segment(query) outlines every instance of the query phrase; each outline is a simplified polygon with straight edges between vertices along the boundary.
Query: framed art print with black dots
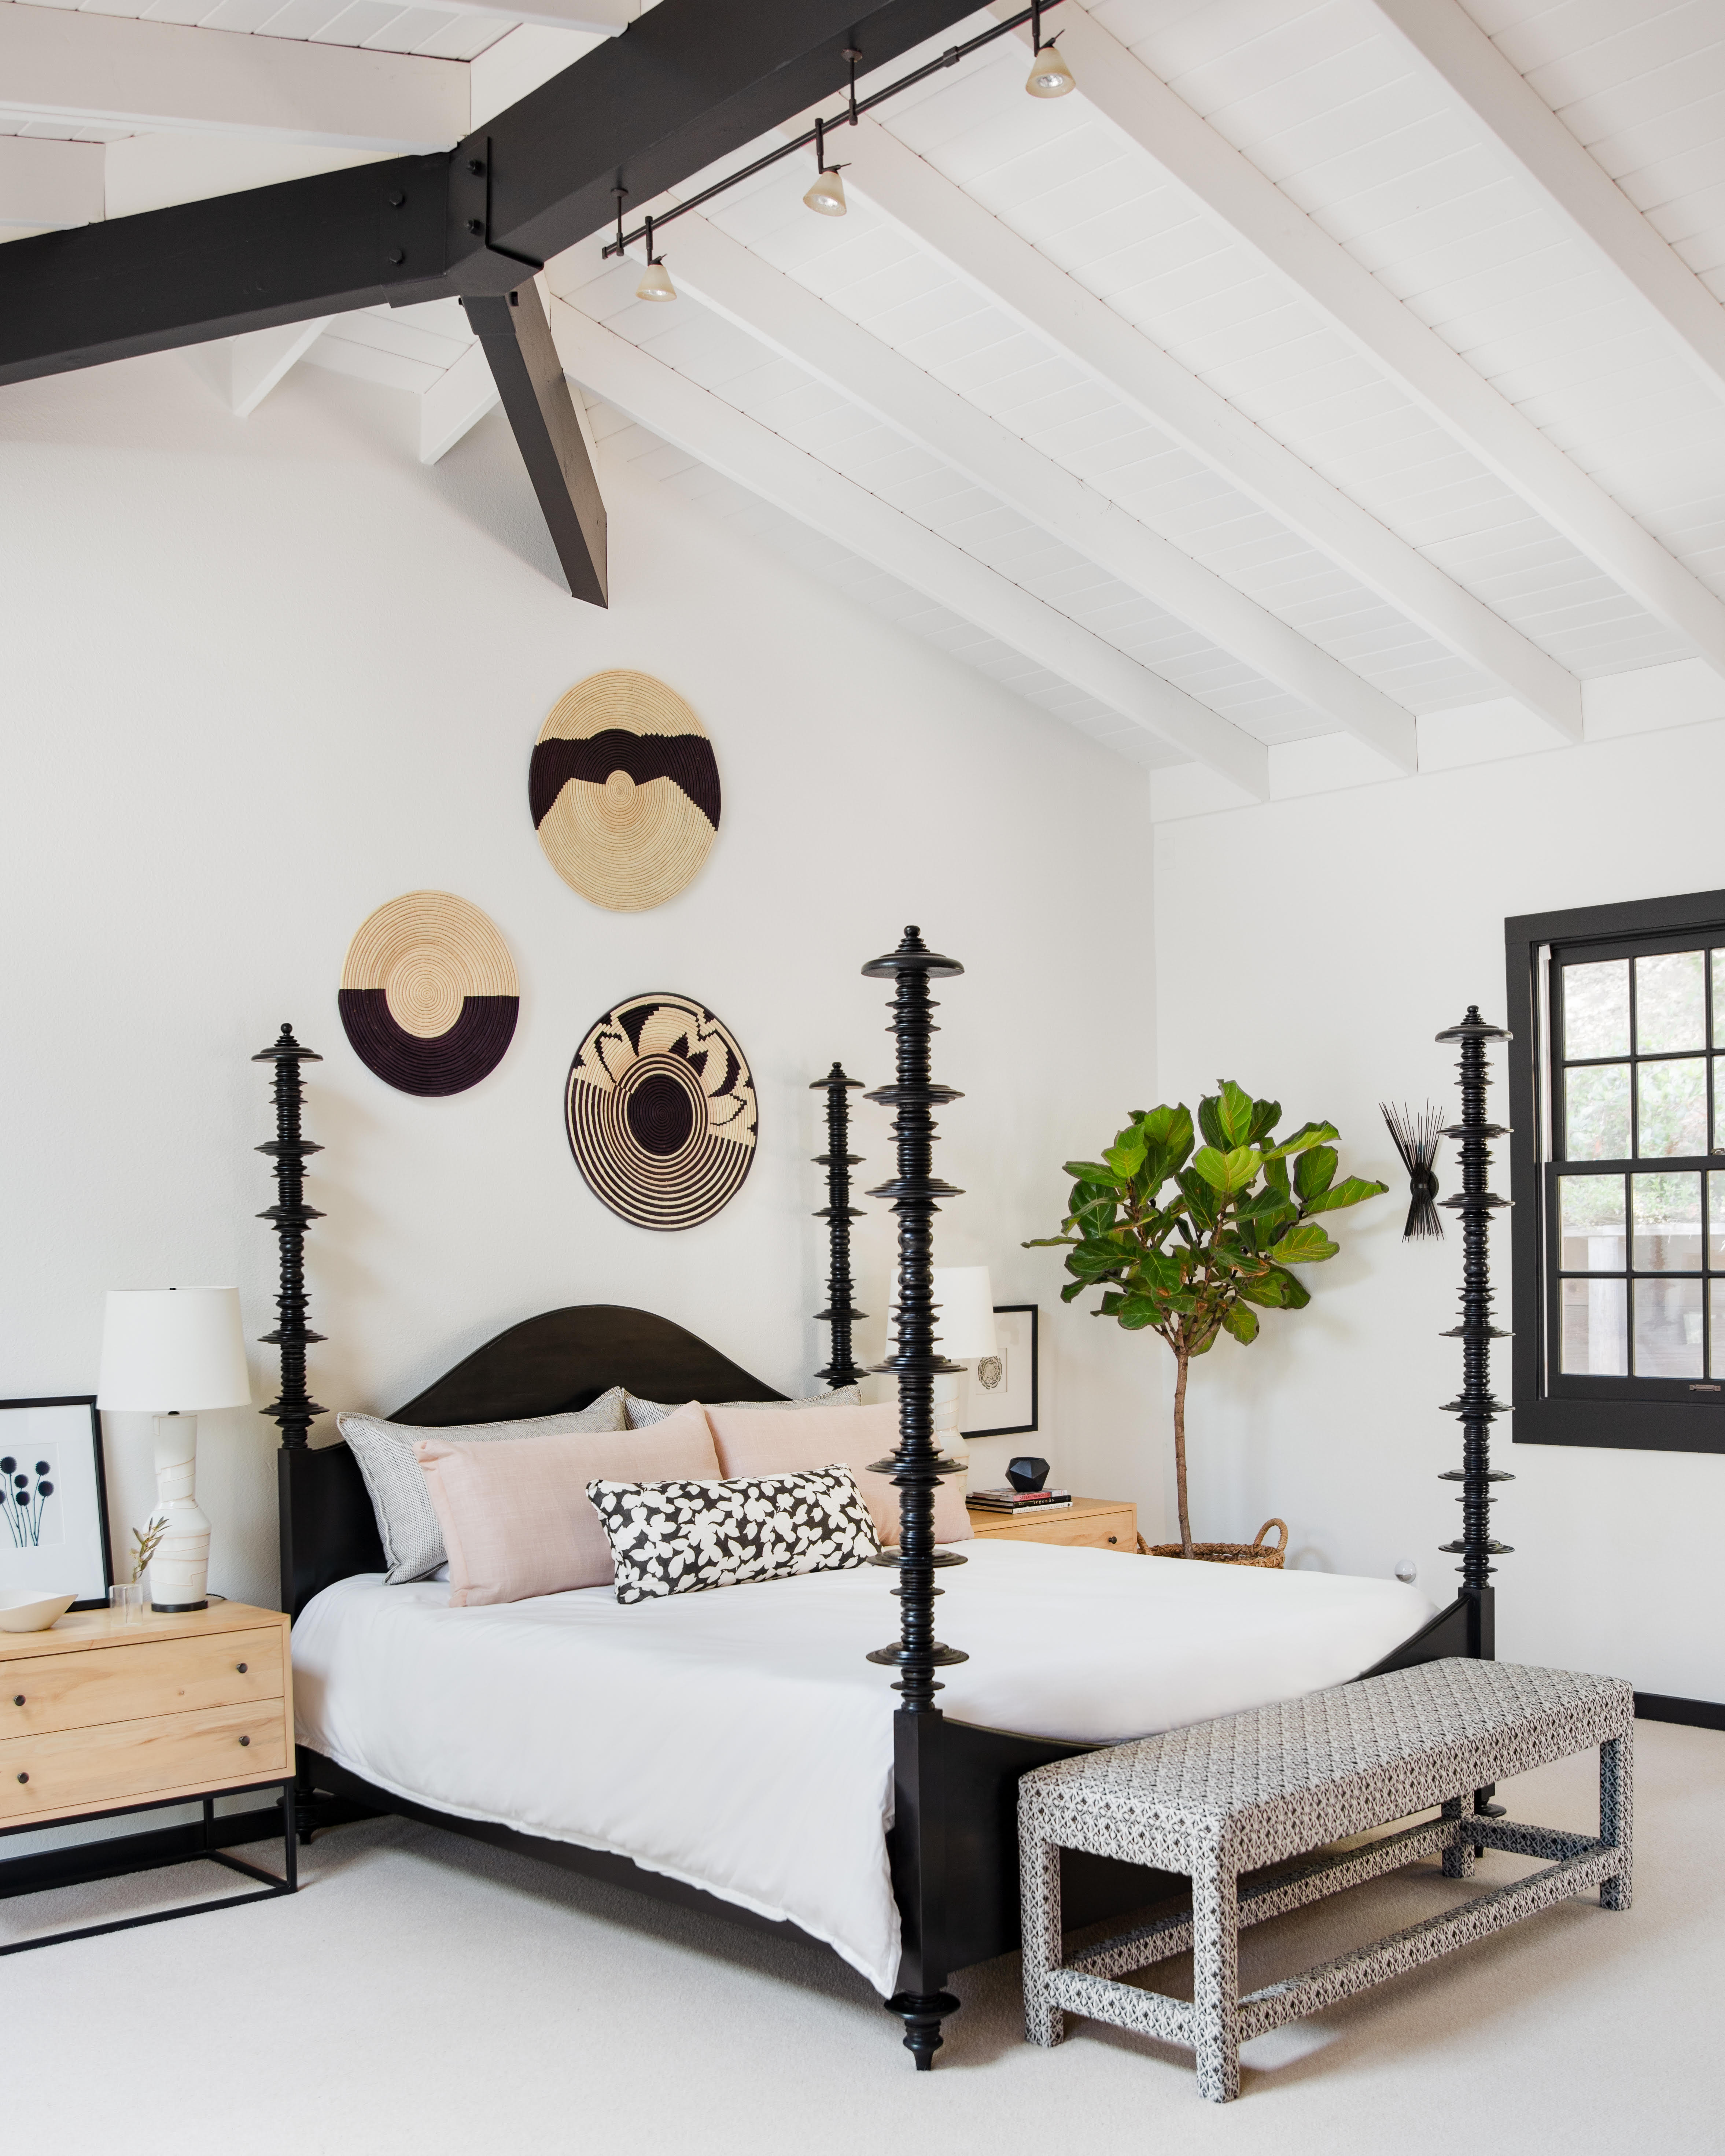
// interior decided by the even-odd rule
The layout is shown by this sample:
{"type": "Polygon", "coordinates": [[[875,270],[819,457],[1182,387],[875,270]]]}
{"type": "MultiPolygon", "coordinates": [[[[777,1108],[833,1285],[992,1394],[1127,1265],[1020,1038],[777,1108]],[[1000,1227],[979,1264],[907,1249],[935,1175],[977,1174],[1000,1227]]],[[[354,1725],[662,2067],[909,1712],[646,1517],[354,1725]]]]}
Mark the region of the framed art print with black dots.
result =
{"type": "Polygon", "coordinates": [[[94,1395],[0,1401],[0,1487],[3,1487],[3,1520],[0,1520],[0,1591],[74,1594],[74,1609],[105,1607],[112,1578],[100,1424],[94,1395]]]}

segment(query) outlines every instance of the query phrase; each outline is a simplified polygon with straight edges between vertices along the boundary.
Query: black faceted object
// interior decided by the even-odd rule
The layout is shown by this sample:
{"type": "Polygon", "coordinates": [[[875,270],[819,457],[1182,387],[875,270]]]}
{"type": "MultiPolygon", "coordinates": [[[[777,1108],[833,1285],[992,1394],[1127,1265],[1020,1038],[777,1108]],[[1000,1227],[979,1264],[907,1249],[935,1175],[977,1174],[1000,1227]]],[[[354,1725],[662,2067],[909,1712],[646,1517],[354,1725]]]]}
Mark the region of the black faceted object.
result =
{"type": "Polygon", "coordinates": [[[1050,1471],[1050,1464],[1045,1459],[1031,1455],[1014,1457],[1009,1464],[1006,1470],[1007,1481],[1013,1489],[1021,1494],[1032,1494],[1041,1491],[1045,1486],[1050,1471]]]}

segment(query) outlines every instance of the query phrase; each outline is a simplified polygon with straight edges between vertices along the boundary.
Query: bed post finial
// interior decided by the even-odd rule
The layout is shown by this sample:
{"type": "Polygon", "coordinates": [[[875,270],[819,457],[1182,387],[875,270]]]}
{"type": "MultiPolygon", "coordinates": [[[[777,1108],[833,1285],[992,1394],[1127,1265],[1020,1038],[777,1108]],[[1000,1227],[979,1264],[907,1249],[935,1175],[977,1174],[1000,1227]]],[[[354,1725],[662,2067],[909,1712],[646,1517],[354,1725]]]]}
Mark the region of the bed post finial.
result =
{"type": "Polygon", "coordinates": [[[932,1219],[940,1199],[963,1194],[932,1174],[933,1109],[963,1096],[930,1079],[931,977],[962,974],[960,963],[930,952],[912,926],[896,950],[864,966],[864,975],[895,982],[889,1028],[896,1041],[895,1082],[866,1096],[895,1111],[896,1175],[869,1194],[889,1201],[898,1223],[897,1346],[875,1369],[898,1380],[900,1433],[897,1450],[876,1467],[891,1475],[900,1495],[901,1543],[875,1560],[899,1573],[900,1638],[867,1659],[896,1670],[902,1704],[895,1716],[896,1851],[894,1869],[903,1941],[900,1980],[906,1986],[886,2004],[905,2025],[904,2041],[920,2071],[930,2068],[942,2041],[941,2024],[959,2005],[945,1989],[943,1776],[936,1669],[968,1659],[934,1638],[935,1570],[965,1560],[934,1545],[934,1500],[941,1479],[963,1468],[937,1453],[932,1434],[932,1379],[958,1368],[937,1352],[932,1275],[932,1219]]]}
{"type": "Polygon", "coordinates": [[[829,1307],[817,1314],[816,1322],[831,1325],[831,1353],[829,1365],[814,1374],[834,1390],[856,1384],[861,1374],[853,1358],[852,1328],[855,1322],[868,1314],[854,1306],[850,1263],[850,1222],[863,1214],[850,1205],[850,1170],[861,1158],[848,1152],[849,1090],[860,1090],[861,1082],[848,1077],[836,1059],[825,1079],[812,1082],[811,1089],[827,1092],[828,1150],[814,1162],[828,1169],[828,1204],[814,1216],[828,1221],[829,1235],[829,1307]]]}
{"type": "MultiPolygon", "coordinates": [[[[306,1389],[306,1348],[325,1338],[308,1327],[303,1261],[305,1229],[323,1214],[303,1203],[304,1160],[323,1148],[301,1136],[302,1086],[300,1065],[323,1059],[296,1041],[290,1024],[284,1022],[277,1040],[251,1060],[275,1064],[273,1096],[276,1111],[276,1137],[255,1149],[272,1158],[278,1188],[278,1203],[257,1216],[272,1222],[280,1244],[277,1329],[260,1338],[280,1348],[280,1392],[276,1400],[262,1412],[279,1422],[284,1450],[305,1447],[311,1422],[325,1411],[306,1389]]],[[[285,1576],[283,1594],[290,1591],[285,1576]]]]}
{"type": "Polygon", "coordinates": [[[1441,1548],[1461,1556],[1462,1599],[1470,1605],[1469,1648],[1474,1657],[1491,1659],[1495,1650],[1491,1557],[1512,1551],[1490,1537],[1491,1485],[1514,1476],[1490,1466],[1491,1424],[1507,1407],[1491,1394],[1489,1343],[1508,1334],[1491,1323],[1489,1235],[1492,1214],[1507,1203],[1486,1188],[1490,1139],[1508,1134],[1506,1128],[1486,1120],[1486,1093],[1491,1080],[1486,1044],[1511,1040],[1508,1032],[1482,1019],[1478,1007],[1471,1004],[1463,1020],[1435,1036],[1439,1042],[1458,1042],[1462,1118],[1440,1134],[1460,1142],[1461,1191],[1441,1203],[1461,1215],[1464,1258],[1460,1324],[1443,1335],[1463,1342],[1464,1380],[1457,1397],[1443,1405],[1461,1419],[1464,1464],[1440,1478],[1460,1482],[1463,1518],[1461,1537],[1441,1548]]]}

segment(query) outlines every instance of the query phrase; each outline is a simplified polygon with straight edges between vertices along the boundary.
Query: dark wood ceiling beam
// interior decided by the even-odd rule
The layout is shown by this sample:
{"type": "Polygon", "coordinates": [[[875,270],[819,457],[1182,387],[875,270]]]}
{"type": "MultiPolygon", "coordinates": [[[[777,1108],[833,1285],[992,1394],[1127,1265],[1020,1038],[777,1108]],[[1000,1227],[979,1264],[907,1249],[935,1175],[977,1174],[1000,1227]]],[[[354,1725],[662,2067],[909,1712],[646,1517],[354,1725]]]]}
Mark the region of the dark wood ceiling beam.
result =
{"type": "Polygon", "coordinates": [[[536,284],[530,278],[513,293],[465,297],[462,303],[485,354],[572,597],[604,608],[608,603],[607,521],[603,500],[536,284]]]}
{"type": "Polygon", "coordinates": [[[533,267],[611,223],[618,184],[640,204],[844,85],[844,48],[855,38],[870,66],[885,64],[975,10],[969,0],[663,0],[635,23],[501,114],[450,154],[398,159],[24,239],[0,249],[0,384],[382,303],[405,305],[445,295],[507,293],[533,267]]]}

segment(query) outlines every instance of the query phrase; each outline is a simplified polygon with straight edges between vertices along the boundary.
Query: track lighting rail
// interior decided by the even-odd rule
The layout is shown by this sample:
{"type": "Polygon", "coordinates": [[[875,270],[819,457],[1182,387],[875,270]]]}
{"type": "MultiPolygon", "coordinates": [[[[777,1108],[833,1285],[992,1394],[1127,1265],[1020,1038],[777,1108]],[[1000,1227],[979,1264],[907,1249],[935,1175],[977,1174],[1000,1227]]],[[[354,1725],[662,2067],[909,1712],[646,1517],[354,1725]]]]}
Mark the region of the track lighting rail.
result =
{"type": "Polygon", "coordinates": [[[819,119],[808,131],[725,178],[625,233],[619,215],[618,236],[603,247],[603,259],[622,255],[629,246],[663,228],[685,213],[697,209],[724,192],[813,145],[820,145],[824,166],[824,136],[841,126],[855,125],[861,116],[916,85],[955,65],[971,54],[1028,23],[1033,24],[1039,49],[1040,17],[1060,0],[1038,0],[1038,4],[1028,8],[963,44],[948,48],[939,57],[860,100],[855,92],[856,68],[865,55],[855,47],[847,49],[850,80],[846,110],[836,117],[819,119]]]}

